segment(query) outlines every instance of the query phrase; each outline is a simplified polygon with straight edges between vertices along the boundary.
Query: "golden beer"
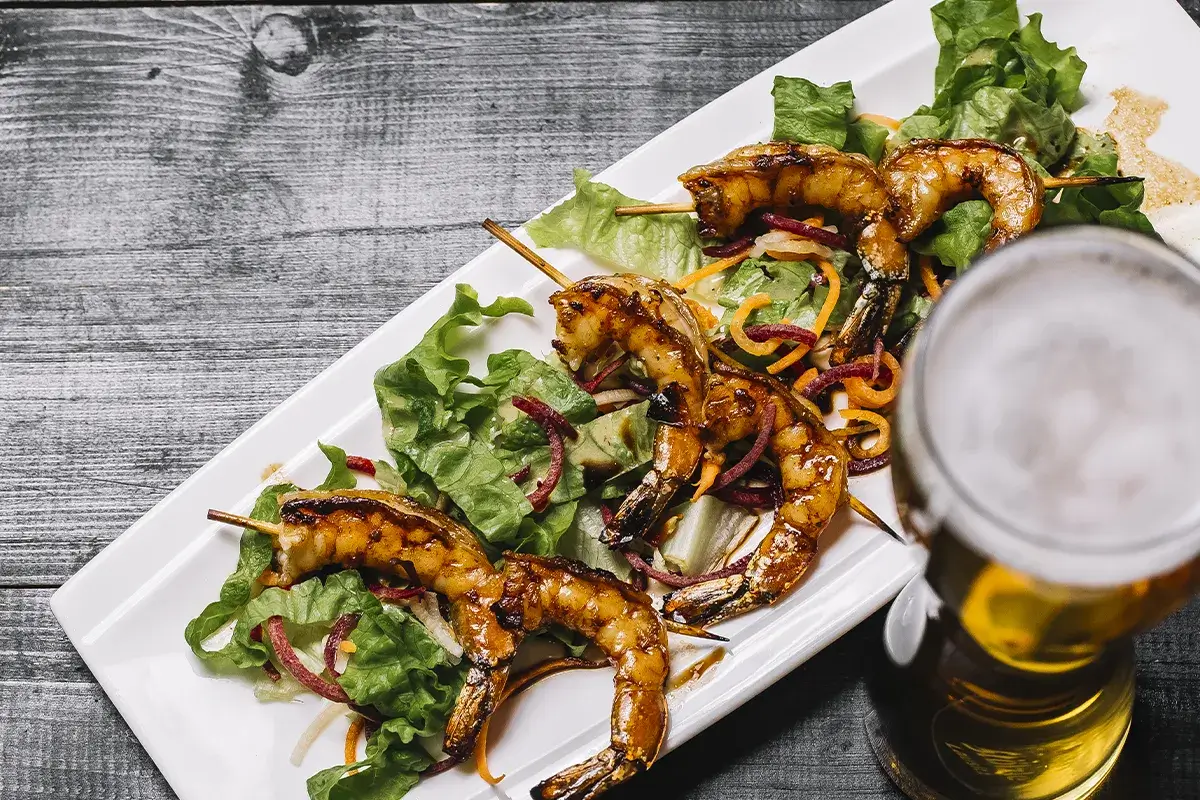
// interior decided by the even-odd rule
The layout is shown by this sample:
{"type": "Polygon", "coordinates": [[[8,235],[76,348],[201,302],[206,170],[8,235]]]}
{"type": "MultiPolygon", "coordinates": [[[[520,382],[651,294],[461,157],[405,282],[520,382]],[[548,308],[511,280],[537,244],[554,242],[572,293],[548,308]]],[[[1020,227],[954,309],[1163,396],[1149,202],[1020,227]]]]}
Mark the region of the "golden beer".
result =
{"type": "Polygon", "coordinates": [[[1179,420],[1200,379],[1182,355],[1200,348],[1200,269],[1157,242],[1122,232],[1077,229],[1030,237],[985,258],[948,293],[913,346],[898,409],[892,471],[898,506],[905,528],[930,551],[925,572],[899,595],[885,623],[884,654],[869,683],[874,712],[866,727],[880,764],[901,789],[916,800],[976,797],[1029,800],[1086,798],[1097,790],[1115,763],[1130,727],[1134,694],[1133,633],[1155,623],[1183,603],[1200,584],[1200,423],[1179,420]]]}

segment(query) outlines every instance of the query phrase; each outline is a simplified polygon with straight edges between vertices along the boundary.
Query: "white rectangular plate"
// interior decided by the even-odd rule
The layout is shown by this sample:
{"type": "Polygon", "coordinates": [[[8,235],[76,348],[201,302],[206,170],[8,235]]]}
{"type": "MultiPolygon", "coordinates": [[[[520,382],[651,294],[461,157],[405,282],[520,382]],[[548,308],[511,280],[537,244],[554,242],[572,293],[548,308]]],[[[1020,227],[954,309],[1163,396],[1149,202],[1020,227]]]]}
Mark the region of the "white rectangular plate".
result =
{"type": "MultiPolygon", "coordinates": [[[[487,352],[514,346],[545,353],[553,332],[553,315],[545,301],[554,286],[502,246],[497,244],[431,290],[241,436],[105,549],[54,595],[51,607],[68,636],[181,799],[223,797],[305,797],[305,777],[340,760],[341,725],[326,733],[299,769],[287,760],[292,747],[323,701],[258,703],[245,678],[212,676],[192,657],[182,638],[185,622],[211,599],[236,560],[237,536],[205,521],[206,508],[249,509],[265,465],[285,459],[284,474],[301,485],[316,485],[325,469],[314,443],[318,438],[371,457],[385,455],[370,381],[376,369],[403,354],[450,304],[454,282],[471,282],[485,302],[499,294],[520,294],[539,310],[535,320],[511,317],[485,326],[467,346],[477,368],[487,352]]],[[[927,0],[897,0],[760,74],[683,120],[597,177],[633,196],[659,200],[684,199],[675,177],[690,166],[714,159],[736,146],[770,138],[772,122],[771,82],[776,74],[806,77],[821,83],[852,79],[862,109],[900,117],[928,99],[937,55],[927,0]]],[[[919,569],[922,557],[843,511],[823,540],[819,560],[799,589],[775,607],[723,624],[721,632],[732,637],[729,653],[697,686],[671,696],[670,751],[803,662],[883,605],[919,569]]],[[[1190,85],[1200,44],[1197,28],[1173,0],[1041,0],[1022,9],[1045,11],[1047,37],[1076,46],[1089,65],[1084,87],[1089,103],[1076,117],[1083,126],[1102,127],[1112,89],[1126,84],[1169,101],[1172,106],[1152,144],[1161,153],[1196,167],[1189,138],[1200,125],[1200,106],[1190,85]]],[[[607,740],[611,681],[604,671],[563,675],[529,692],[502,713],[493,729],[492,769],[508,777],[493,790],[464,768],[421,783],[411,797],[522,798],[536,781],[599,750],[607,740]]],[[[1194,252],[1197,209],[1193,206],[1157,219],[1169,241],[1194,252]]],[[[853,481],[854,492],[895,522],[889,478],[879,474],[853,481]]],[[[555,264],[575,278],[602,270],[577,252],[550,253],[555,264]]],[[[691,648],[674,659],[677,670],[699,657],[691,648]]]]}

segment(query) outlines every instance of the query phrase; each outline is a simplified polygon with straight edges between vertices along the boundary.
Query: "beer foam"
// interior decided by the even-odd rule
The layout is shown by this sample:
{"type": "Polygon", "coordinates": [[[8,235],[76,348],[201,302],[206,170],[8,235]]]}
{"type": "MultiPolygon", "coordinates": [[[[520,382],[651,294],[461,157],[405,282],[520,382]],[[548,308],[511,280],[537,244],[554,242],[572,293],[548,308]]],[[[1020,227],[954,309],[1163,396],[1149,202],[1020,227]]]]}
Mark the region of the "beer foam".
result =
{"type": "Polygon", "coordinates": [[[1190,264],[1162,262],[1159,249],[1088,246],[1037,248],[1037,237],[996,253],[986,276],[965,280],[963,301],[952,305],[929,338],[920,377],[925,406],[922,428],[932,451],[956,491],[1003,529],[1059,553],[1105,552],[1148,561],[1137,569],[1148,574],[1174,566],[1149,557],[1148,543],[1200,526],[1200,287],[1190,264]]]}

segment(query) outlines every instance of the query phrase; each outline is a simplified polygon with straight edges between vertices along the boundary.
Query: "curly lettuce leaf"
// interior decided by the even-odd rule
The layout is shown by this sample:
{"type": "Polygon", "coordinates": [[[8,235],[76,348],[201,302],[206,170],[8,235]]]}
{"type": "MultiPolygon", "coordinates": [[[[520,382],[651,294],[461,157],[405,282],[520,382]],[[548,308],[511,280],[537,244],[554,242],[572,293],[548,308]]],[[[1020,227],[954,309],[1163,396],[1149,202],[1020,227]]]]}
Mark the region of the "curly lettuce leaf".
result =
{"type": "Polygon", "coordinates": [[[1053,42],[1046,40],[1041,30],[1042,14],[1035,13],[1029,15],[1026,25],[1021,28],[1017,35],[1018,49],[1036,64],[1045,75],[1049,83],[1048,102],[1058,102],[1069,112],[1077,110],[1084,104],[1080,92],[1080,86],[1087,65],[1078,55],[1074,46],[1062,50],[1053,42]]]}
{"type": "Polygon", "coordinates": [[[941,263],[955,268],[960,275],[982,250],[991,230],[993,210],[986,200],[969,200],[961,203],[947,211],[928,231],[911,244],[912,249],[919,253],[936,257],[941,263]]]}
{"type": "MultiPolygon", "coordinates": [[[[224,582],[220,590],[219,599],[207,605],[185,628],[184,638],[195,655],[213,668],[235,668],[245,666],[242,647],[232,640],[219,650],[205,650],[202,645],[236,616],[243,612],[259,587],[258,578],[272,564],[273,546],[270,536],[246,528],[242,534],[237,566],[224,582]]],[[[257,499],[250,515],[253,519],[276,523],[280,522],[279,497],[299,489],[294,484],[284,483],[265,487],[257,499]]]]}
{"type": "Polygon", "coordinates": [[[1015,0],[946,0],[931,8],[934,32],[940,46],[939,58],[935,73],[935,93],[939,94],[949,88],[963,63],[985,43],[991,40],[1007,40],[1018,31],[1020,21],[1015,0]]]}
{"type": "Polygon", "coordinates": [[[420,772],[433,762],[418,738],[440,736],[461,688],[466,669],[466,662],[452,663],[448,655],[405,608],[386,604],[376,612],[364,614],[349,638],[356,648],[338,682],[358,705],[373,706],[389,718],[368,741],[364,759],[352,765],[331,767],[312,776],[308,782],[309,800],[375,800],[400,798],[416,784],[420,772]]]}
{"type": "Polygon", "coordinates": [[[330,462],[330,470],[324,481],[316,487],[317,490],[328,491],[344,489],[354,489],[357,485],[357,478],[347,465],[347,456],[345,451],[339,447],[318,442],[318,447],[330,462]]]}
{"type": "Polygon", "coordinates": [[[848,117],[854,103],[854,93],[850,82],[839,82],[825,88],[803,78],[775,76],[772,91],[775,115],[773,139],[808,144],[824,144],[840,150],[846,144],[848,117]]]}
{"type": "Polygon", "coordinates": [[[995,86],[979,88],[968,100],[954,107],[946,134],[950,138],[983,138],[1011,145],[1035,162],[1047,167],[1059,161],[1069,151],[1075,135],[1075,127],[1067,111],[1058,103],[1044,105],[1029,99],[1018,89],[995,86]]]}
{"type": "Polygon", "coordinates": [[[575,248],[620,270],[631,271],[673,281],[699,268],[703,260],[701,244],[694,219],[686,214],[666,214],[623,217],[614,216],[613,211],[617,206],[634,205],[643,202],[626,196],[609,185],[592,181],[587,170],[576,169],[573,176],[577,194],[525,225],[525,230],[539,247],[575,248]]]}
{"type": "Polygon", "coordinates": [[[450,310],[438,320],[409,354],[376,372],[374,385],[383,420],[385,442],[396,461],[396,470],[412,497],[429,505],[435,504],[439,491],[445,493],[462,511],[469,523],[489,541],[496,543],[508,542],[516,535],[522,520],[533,508],[512,481],[507,480],[502,463],[485,443],[474,437],[455,409],[456,389],[468,375],[469,362],[448,352],[452,338],[461,328],[480,325],[484,317],[498,317],[510,313],[533,314],[528,302],[517,298],[499,298],[489,306],[480,306],[476,292],[468,285],[459,284],[450,310]]]}
{"type": "Polygon", "coordinates": [[[882,158],[886,143],[892,132],[886,127],[866,119],[851,121],[847,127],[847,136],[844,148],[846,152],[862,153],[876,163],[882,158]]]}

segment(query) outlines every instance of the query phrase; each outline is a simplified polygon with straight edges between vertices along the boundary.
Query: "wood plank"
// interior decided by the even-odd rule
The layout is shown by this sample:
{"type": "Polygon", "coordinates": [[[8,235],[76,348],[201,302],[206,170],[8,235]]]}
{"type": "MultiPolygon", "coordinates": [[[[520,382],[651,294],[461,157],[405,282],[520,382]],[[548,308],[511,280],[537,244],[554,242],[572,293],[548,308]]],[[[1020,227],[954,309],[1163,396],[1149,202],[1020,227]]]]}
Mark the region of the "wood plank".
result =
{"type": "MultiPolygon", "coordinates": [[[[883,613],[879,614],[655,767],[613,798],[779,798],[803,796],[838,798],[898,797],[871,758],[859,726],[868,705],[862,672],[877,656],[883,613]]],[[[152,765],[71,649],[48,610],[49,590],[0,590],[0,765],[0,797],[170,797],[152,765]],[[77,794],[54,794],[75,786],[88,787],[77,794]]],[[[1111,798],[1144,797],[1184,799],[1200,795],[1200,676],[1194,660],[1200,640],[1200,602],[1199,598],[1138,641],[1139,681],[1135,725],[1111,798]]]]}
{"type": "Polygon", "coordinates": [[[170,246],[201,242],[251,242],[287,231],[401,227],[473,222],[489,214],[524,219],[570,189],[570,167],[601,168],[742,80],[881,3],[877,0],[847,2],[728,5],[697,16],[683,4],[623,6],[616,14],[602,4],[406,6],[355,11],[295,11],[277,26],[313,39],[311,62],[297,76],[279,72],[252,44],[269,11],[255,8],[138,9],[11,12],[3,18],[9,35],[0,83],[0,150],[20,149],[22,168],[6,177],[6,252],[170,246]]]}

